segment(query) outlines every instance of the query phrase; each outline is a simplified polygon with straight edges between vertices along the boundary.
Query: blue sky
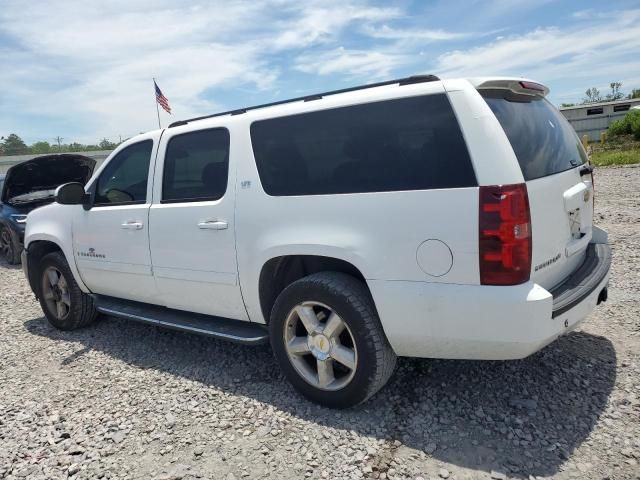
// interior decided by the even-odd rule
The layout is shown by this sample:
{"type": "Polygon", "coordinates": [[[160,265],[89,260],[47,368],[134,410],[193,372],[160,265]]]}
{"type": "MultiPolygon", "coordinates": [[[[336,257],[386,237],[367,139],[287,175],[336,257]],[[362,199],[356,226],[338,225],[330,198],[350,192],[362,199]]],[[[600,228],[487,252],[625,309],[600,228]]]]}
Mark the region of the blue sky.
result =
{"type": "Polygon", "coordinates": [[[171,120],[357,84],[421,73],[433,73],[444,78],[492,75],[515,75],[537,79],[551,88],[550,99],[556,103],[580,100],[587,88],[595,86],[605,93],[611,81],[623,81],[623,92],[640,86],[640,6],[637,1],[467,0],[381,2],[358,0],[180,1],[151,0],[83,1],[41,1],[3,0],[0,15],[0,135],[16,132],[29,143],[61,135],[65,142],[96,142],[104,136],[114,140],[158,127],[151,79],[154,75],[175,112],[172,118],[161,111],[163,126],[171,120]]]}

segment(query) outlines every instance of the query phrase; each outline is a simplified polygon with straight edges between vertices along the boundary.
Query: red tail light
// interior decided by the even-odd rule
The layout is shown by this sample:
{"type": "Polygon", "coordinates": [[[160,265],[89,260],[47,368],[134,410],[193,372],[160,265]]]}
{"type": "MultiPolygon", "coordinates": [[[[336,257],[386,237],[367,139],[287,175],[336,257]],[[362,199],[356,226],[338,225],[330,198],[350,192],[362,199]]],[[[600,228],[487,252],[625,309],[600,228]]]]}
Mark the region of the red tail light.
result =
{"type": "Polygon", "coordinates": [[[529,280],[531,268],[531,259],[532,249],[530,212],[526,184],[512,184],[514,185],[481,186],[479,192],[479,246],[480,280],[482,285],[513,285],[523,283],[529,280]]]}

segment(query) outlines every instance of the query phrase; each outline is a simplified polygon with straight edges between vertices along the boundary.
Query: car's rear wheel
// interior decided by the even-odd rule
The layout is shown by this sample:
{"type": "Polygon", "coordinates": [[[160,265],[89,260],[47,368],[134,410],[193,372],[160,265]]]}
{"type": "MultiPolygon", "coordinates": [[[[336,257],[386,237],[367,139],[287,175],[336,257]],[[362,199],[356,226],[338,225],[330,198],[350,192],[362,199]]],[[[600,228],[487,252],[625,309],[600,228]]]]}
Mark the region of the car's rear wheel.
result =
{"type": "Polygon", "coordinates": [[[43,257],[40,264],[40,276],[38,297],[43,311],[49,322],[55,327],[62,330],[71,330],[83,327],[93,323],[97,315],[92,298],[81,290],[75,280],[63,254],[59,252],[54,252],[43,257]]]}
{"type": "Polygon", "coordinates": [[[15,233],[8,227],[3,224],[0,228],[0,255],[5,258],[6,262],[12,265],[18,264],[20,261],[20,256],[21,252],[20,243],[15,233]]]}
{"type": "Polygon", "coordinates": [[[291,284],[280,294],[273,308],[270,324],[271,343],[276,357],[285,376],[302,395],[318,403],[335,408],[345,408],[364,402],[380,389],[387,382],[393,371],[396,357],[385,336],[369,291],[362,282],[346,274],[334,272],[322,272],[305,277],[291,284]]]}

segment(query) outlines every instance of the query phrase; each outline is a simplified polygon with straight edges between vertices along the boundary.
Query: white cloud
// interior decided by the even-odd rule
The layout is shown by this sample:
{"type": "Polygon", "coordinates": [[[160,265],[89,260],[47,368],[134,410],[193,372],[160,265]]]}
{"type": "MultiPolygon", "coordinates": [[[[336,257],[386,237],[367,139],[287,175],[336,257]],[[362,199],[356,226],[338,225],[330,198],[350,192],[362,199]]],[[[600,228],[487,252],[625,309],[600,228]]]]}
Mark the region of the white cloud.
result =
{"type": "Polygon", "coordinates": [[[458,50],[445,53],[438,58],[436,64],[438,72],[448,76],[456,76],[492,74],[507,74],[529,76],[535,75],[547,80],[575,76],[594,76],[597,71],[615,70],[623,70],[630,69],[640,73],[640,59],[629,61],[628,57],[637,52],[640,35],[640,10],[634,11],[618,12],[605,23],[601,22],[562,28],[551,27],[537,29],[523,35],[515,35],[503,38],[498,41],[464,50],[458,50]],[[619,63],[628,61],[627,65],[619,63]]]}
{"type": "Polygon", "coordinates": [[[376,79],[390,76],[391,72],[395,67],[407,63],[407,58],[404,54],[386,53],[382,51],[360,50],[351,50],[341,47],[319,54],[305,54],[298,57],[294,64],[295,68],[303,72],[318,75],[325,75],[340,74],[349,77],[365,77],[371,79],[376,79]]]}
{"type": "MultiPolygon", "coordinates": [[[[150,0],[105,2],[55,1],[28,8],[20,0],[5,0],[0,15],[0,42],[8,38],[7,45],[0,44],[3,61],[10,60],[11,69],[0,76],[0,91],[11,92],[11,107],[21,115],[3,115],[0,119],[0,133],[18,130],[30,138],[55,135],[59,132],[36,132],[32,119],[58,119],[59,130],[75,123],[78,141],[95,141],[98,136],[122,133],[126,136],[156,127],[151,78],[156,77],[178,118],[212,112],[223,106],[206,100],[208,91],[218,88],[261,90],[273,89],[283,67],[271,58],[279,53],[319,45],[338,38],[342,31],[354,23],[365,23],[391,19],[399,15],[396,9],[365,6],[358,0],[316,0],[302,3],[295,0],[272,0],[265,2],[242,0],[227,0],[200,4],[193,1],[177,3],[166,0],[150,0]],[[17,117],[30,119],[21,123],[17,117]]],[[[170,120],[163,114],[165,124],[170,120]]]]}
{"type": "Polygon", "coordinates": [[[360,5],[351,5],[337,2],[327,3],[315,2],[311,3],[299,3],[297,10],[298,16],[294,24],[283,22],[280,25],[283,31],[271,42],[274,48],[278,49],[295,48],[302,48],[317,43],[324,43],[335,38],[336,34],[349,25],[357,21],[366,22],[386,20],[400,16],[398,9],[388,8],[366,7],[360,5]]]}
{"type": "Polygon", "coordinates": [[[467,38],[472,34],[468,33],[461,33],[451,32],[440,29],[399,29],[390,27],[387,25],[383,25],[379,28],[369,26],[364,29],[364,32],[371,37],[375,38],[391,40],[398,40],[416,42],[420,42],[443,41],[467,38]]]}

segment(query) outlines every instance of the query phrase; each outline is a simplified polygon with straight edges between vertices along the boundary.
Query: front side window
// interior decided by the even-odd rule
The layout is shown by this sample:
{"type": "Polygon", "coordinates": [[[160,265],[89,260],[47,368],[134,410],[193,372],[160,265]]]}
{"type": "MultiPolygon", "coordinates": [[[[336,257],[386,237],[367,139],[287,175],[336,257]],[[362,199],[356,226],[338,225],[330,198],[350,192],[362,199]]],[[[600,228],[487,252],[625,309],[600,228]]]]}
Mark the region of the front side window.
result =
{"type": "Polygon", "coordinates": [[[112,159],[101,173],[97,182],[94,205],[141,204],[145,203],[146,199],[150,160],[153,147],[153,140],[146,140],[127,147],[120,152],[112,159]]]}
{"type": "Polygon", "coordinates": [[[224,196],[227,187],[228,173],[229,145],[230,140],[228,130],[221,128],[207,129],[174,136],[168,143],[164,163],[162,203],[218,200],[224,196]]]}
{"type": "Polygon", "coordinates": [[[434,94],[344,107],[258,121],[251,124],[251,137],[256,163],[263,187],[268,195],[281,196],[398,191],[469,187],[477,185],[467,148],[450,103],[444,94],[434,94]]]}

